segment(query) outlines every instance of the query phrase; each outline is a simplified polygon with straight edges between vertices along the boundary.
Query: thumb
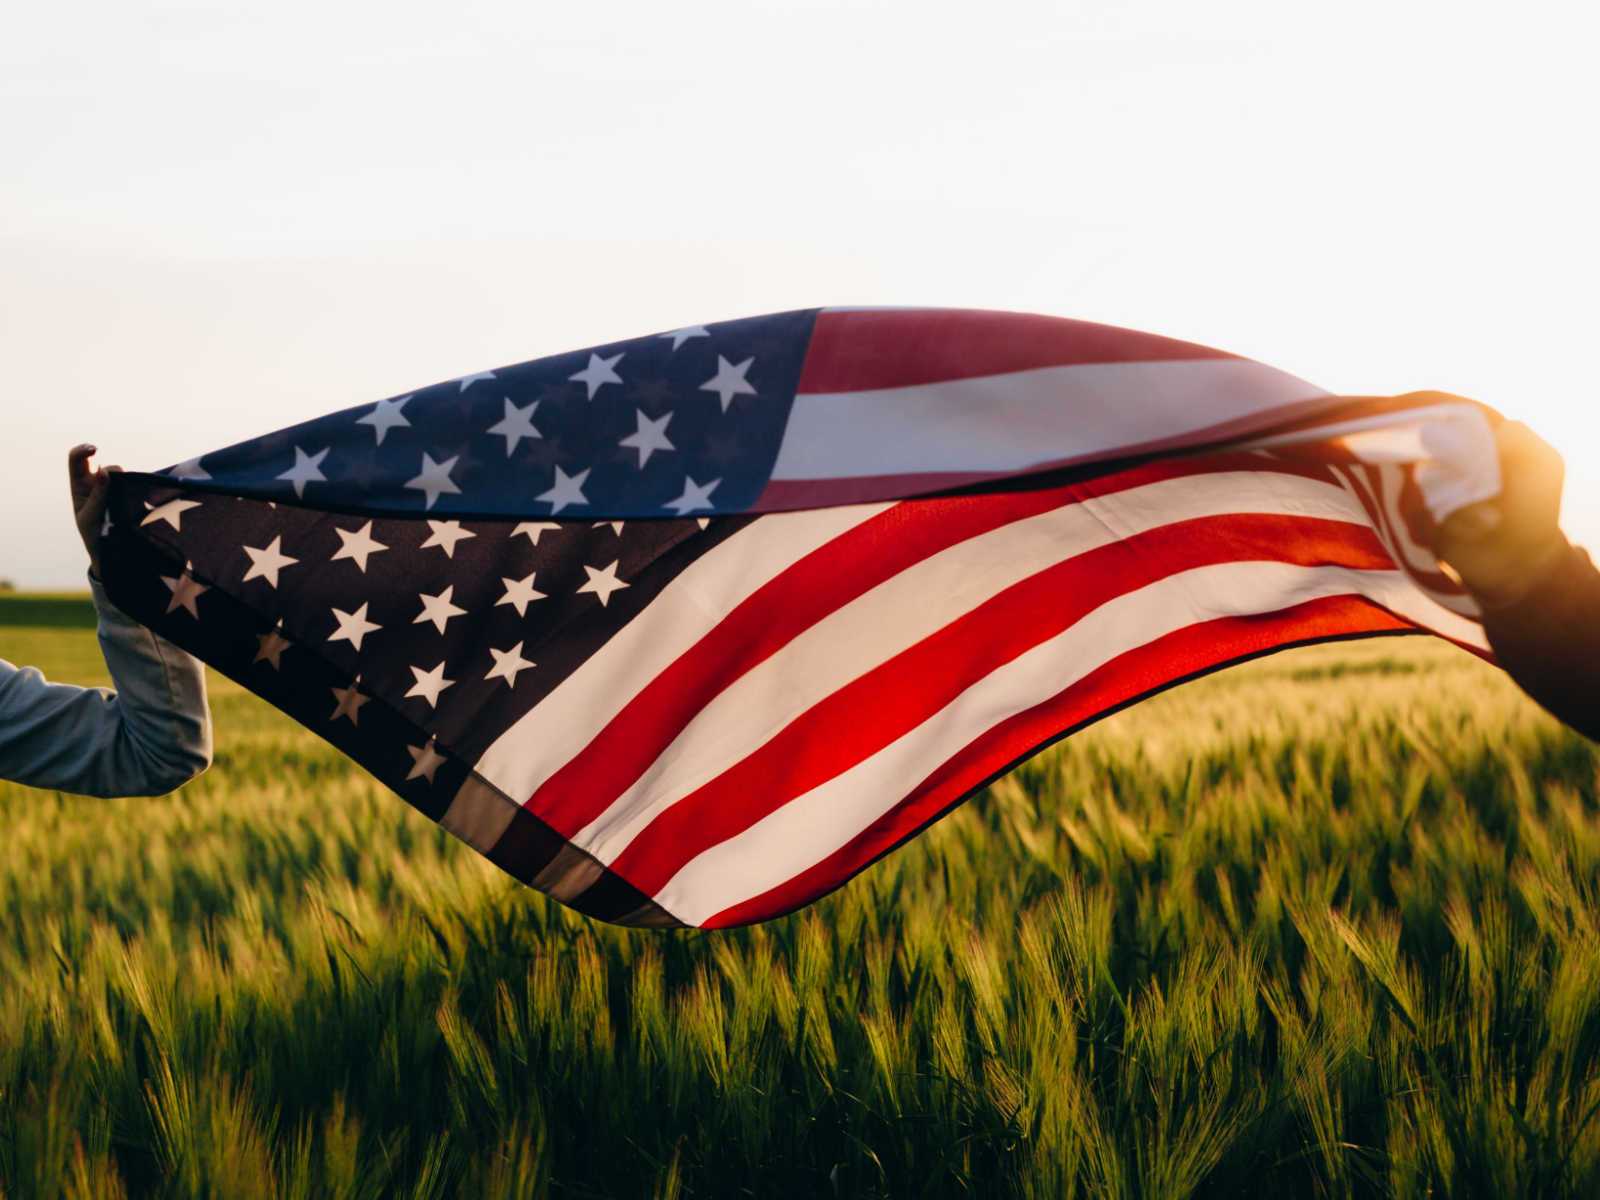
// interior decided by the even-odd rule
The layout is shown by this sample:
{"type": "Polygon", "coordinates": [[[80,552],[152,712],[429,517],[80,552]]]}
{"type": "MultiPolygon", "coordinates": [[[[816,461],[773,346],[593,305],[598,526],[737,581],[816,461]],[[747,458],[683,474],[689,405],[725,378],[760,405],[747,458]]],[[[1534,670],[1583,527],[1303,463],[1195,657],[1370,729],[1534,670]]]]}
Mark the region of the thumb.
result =
{"type": "Polygon", "coordinates": [[[96,471],[83,481],[83,489],[78,498],[77,508],[81,520],[98,525],[107,505],[108,494],[111,472],[104,469],[96,471]]]}

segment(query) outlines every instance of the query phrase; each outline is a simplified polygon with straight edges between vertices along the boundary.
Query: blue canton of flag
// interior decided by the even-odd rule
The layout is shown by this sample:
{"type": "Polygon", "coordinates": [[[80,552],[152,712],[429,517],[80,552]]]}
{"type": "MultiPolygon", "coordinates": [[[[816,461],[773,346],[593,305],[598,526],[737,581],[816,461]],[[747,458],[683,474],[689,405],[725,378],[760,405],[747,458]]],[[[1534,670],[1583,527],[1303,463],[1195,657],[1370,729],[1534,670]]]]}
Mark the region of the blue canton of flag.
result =
{"type": "Polygon", "coordinates": [[[344,410],[203,456],[161,472],[203,490],[312,503],[330,510],[492,516],[543,512],[553,516],[676,517],[743,510],[753,503],[772,474],[817,310],[806,310],[697,326],[472,374],[372,404],[344,410]]]}

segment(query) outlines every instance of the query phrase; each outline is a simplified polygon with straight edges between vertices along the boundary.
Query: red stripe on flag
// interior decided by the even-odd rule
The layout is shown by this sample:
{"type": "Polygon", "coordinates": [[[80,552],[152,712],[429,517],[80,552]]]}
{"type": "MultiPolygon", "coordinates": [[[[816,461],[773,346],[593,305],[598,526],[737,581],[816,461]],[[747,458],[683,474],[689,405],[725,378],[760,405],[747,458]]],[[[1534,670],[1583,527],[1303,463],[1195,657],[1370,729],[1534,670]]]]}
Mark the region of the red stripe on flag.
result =
{"type": "MultiPolygon", "coordinates": [[[[732,683],[830,613],[933,554],[997,528],[1069,504],[1175,478],[1232,470],[1262,472],[1265,464],[1256,456],[1229,455],[1153,463],[1098,480],[1050,488],[931,499],[895,506],[812,552],[751,594],[706,635],[631,699],[603,730],[536,790],[526,803],[543,821],[570,837],[589,824],[640,778],[695,714],[732,683]]],[[[1272,471],[1334,482],[1326,468],[1273,464],[1272,471]]]]}
{"type": "Polygon", "coordinates": [[[1175,522],[1077,555],[1045,568],[826,697],[732,767],[658,815],[609,865],[646,894],[654,894],[697,854],[740,833],[782,805],[844,772],[928,719],[979,680],[1116,597],[1185,570],[1228,562],[1269,561],[1308,566],[1331,564],[1358,569],[1390,570],[1394,565],[1369,527],[1326,519],[1257,514],[1234,514],[1175,522]]]}
{"type": "Polygon", "coordinates": [[[816,319],[797,390],[802,393],[835,393],[910,386],[1056,366],[1111,362],[1236,358],[1222,351],[1165,337],[1094,323],[1029,314],[976,310],[905,310],[823,311],[816,319]]]}
{"type": "Polygon", "coordinates": [[[706,919],[701,927],[716,928],[746,924],[783,915],[831,891],[912,836],[1004,770],[1059,737],[1176,682],[1245,657],[1307,641],[1416,628],[1361,596],[1337,596],[1313,600],[1272,614],[1225,617],[1192,625],[1118,656],[1052,698],[997,725],[975,739],[916,786],[905,799],[832,854],[787,881],[706,919]]]}

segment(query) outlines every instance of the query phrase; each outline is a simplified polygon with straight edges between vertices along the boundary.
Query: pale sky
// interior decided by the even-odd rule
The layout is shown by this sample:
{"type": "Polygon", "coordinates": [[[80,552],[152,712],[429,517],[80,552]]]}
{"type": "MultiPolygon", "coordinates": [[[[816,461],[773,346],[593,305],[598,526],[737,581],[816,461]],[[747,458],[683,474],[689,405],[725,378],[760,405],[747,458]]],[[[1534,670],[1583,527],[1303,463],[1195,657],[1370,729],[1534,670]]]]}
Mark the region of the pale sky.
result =
{"type": "Polygon", "coordinates": [[[128,468],[151,469],[291,423],[467,372],[685,324],[823,304],[953,305],[1034,311],[1131,326],[1245,353],[1340,392],[1371,393],[1434,387],[1470,394],[1530,423],[1568,457],[1567,530],[1600,547],[1600,392],[1591,373],[1600,260],[1595,18],[1575,3],[1047,3],[841,0],[564,4],[54,1],[0,15],[0,575],[28,587],[81,587],[85,556],[71,525],[64,450],[85,439],[128,468]]]}

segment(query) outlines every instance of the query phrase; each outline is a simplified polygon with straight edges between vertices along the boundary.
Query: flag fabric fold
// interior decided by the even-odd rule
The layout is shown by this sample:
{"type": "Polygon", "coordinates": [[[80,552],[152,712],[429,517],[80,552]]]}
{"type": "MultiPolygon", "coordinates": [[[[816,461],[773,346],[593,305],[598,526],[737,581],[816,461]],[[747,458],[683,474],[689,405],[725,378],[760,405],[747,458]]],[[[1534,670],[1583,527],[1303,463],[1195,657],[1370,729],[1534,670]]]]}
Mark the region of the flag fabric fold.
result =
{"type": "Polygon", "coordinates": [[[823,309],[693,327],[472,375],[344,411],[113,485],[102,567],[114,602],[329,740],[412,804],[517,878],[592,916],[632,925],[721,927],[772,918],[829,892],[1045,744],[1175,682],[1280,647],[1343,637],[1426,631],[1487,654],[1476,607],[1424,548],[1431,523],[1498,490],[1488,410],[1429,398],[1339,398],[1267,366],[1171,339],[1057,318],[957,310],[823,309]]]}

